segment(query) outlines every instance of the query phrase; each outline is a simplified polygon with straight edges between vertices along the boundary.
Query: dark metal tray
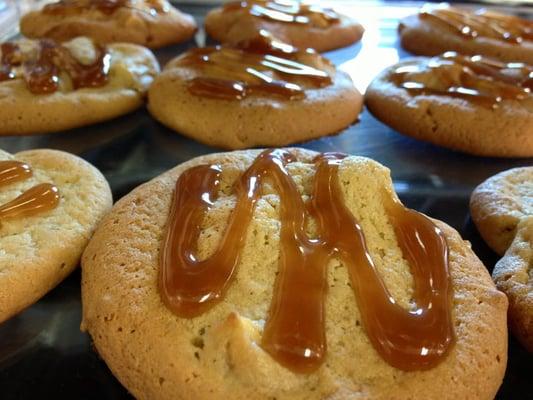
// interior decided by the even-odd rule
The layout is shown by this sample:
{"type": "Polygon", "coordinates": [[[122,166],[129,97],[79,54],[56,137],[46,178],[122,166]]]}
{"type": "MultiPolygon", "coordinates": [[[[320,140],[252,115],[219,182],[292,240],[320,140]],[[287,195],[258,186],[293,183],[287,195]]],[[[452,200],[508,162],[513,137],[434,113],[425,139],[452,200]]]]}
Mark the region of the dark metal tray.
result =
{"type": "MultiPolygon", "coordinates": [[[[80,274],[78,270],[36,304],[0,326],[0,399],[56,398],[83,399],[123,399],[131,397],[113,376],[91,347],[90,338],[79,330],[81,315],[80,290],[80,274]]],[[[450,151],[401,136],[375,119],[365,110],[358,123],[338,135],[300,144],[306,148],[321,151],[340,151],[372,158],[391,168],[396,190],[407,205],[444,221],[459,230],[463,237],[471,241],[475,251],[490,271],[498,257],[483,243],[469,217],[468,204],[470,193],[477,184],[499,171],[518,166],[533,165],[533,159],[499,159],[475,157],[450,151]]],[[[145,110],[141,110],[106,123],[53,135],[0,138],[0,148],[13,152],[33,148],[56,148],[78,154],[98,167],[110,181],[115,201],[141,183],[186,160],[217,150],[178,135],[154,121],[145,110]]],[[[340,0],[341,11],[357,17],[367,28],[362,43],[328,53],[328,57],[350,74],[362,92],[371,78],[382,68],[407,55],[398,46],[396,32],[397,19],[414,11],[421,3],[389,3],[385,6],[377,6],[372,2],[362,2],[355,5],[340,0]]],[[[507,372],[498,399],[524,399],[533,397],[533,358],[511,337],[507,372]]],[[[204,43],[205,37],[201,31],[193,42],[156,52],[162,64],[185,49],[204,43]]],[[[200,23],[206,11],[206,6],[183,6],[184,10],[194,14],[200,23]]]]}

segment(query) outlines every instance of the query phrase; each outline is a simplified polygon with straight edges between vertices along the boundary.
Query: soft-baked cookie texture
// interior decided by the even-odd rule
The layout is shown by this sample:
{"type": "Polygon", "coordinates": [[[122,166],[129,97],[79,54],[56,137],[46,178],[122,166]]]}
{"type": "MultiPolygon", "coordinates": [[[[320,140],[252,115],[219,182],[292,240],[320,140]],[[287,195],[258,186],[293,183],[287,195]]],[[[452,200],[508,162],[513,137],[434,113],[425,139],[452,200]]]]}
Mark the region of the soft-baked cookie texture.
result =
{"type": "Polygon", "coordinates": [[[39,183],[51,183],[58,187],[60,198],[59,203],[54,209],[30,216],[15,216],[1,219],[0,231],[0,323],[35,302],[65,278],[78,264],[79,259],[97,224],[112,205],[111,193],[106,180],[97,169],[85,161],[73,155],[59,151],[38,149],[21,152],[13,155],[0,151],[0,160],[14,160],[26,162],[33,169],[33,176],[22,181],[3,185],[0,189],[0,204],[5,204],[39,183]]]}
{"type": "Polygon", "coordinates": [[[492,249],[500,255],[504,255],[516,235],[516,227],[521,220],[533,214],[533,167],[521,167],[508,170],[491,177],[482,183],[473,191],[470,202],[471,215],[482,237],[492,249]]]}
{"type": "MultiPolygon", "coordinates": [[[[509,310],[508,315],[510,329],[520,341],[529,351],[533,353],[533,215],[531,212],[528,216],[523,218],[516,229],[516,235],[512,243],[502,259],[496,265],[493,272],[493,277],[499,290],[505,293],[509,300],[509,310]]],[[[529,193],[533,196],[533,192],[529,193]]]]}
{"type": "Polygon", "coordinates": [[[41,41],[22,39],[11,43],[18,47],[14,57],[18,57],[11,69],[12,76],[0,79],[0,135],[27,135],[54,132],[87,125],[114,118],[132,111],[143,104],[146,91],[159,70],[159,65],[151,51],[141,46],[125,43],[114,43],[103,48],[103,59],[97,59],[99,48],[89,39],[81,37],[60,45],[50,41],[41,41]],[[75,89],[73,74],[69,72],[70,65],[51,66],[47,63],[43,70],[49,73],[51,82],[57,82],[57,90],[46,89],[48,93],[33,93],[28,83],[28,67],[38,72],[39,64],[44,64],[40,56],[52,46],[71,55],[80,66],[89,68],[100,61],[105,81],[96,87],[83,87],[75,89]]]}
{"type": "Polygon", "coordinates": [[[452,50],[464,54],[475,55],[480,54],[492,57],[508,62],[525,62],[533,65],[533,37],[531,31],[532,22],[512,16],[484,10],[473,10],[444,6],[422,8],[420,13],[406,17],[399,24],[400,41],[403,48],[416,55],[433,56],[452,50]]]}
{"type": "Polygon", "coordinates": [[[467,57],[452,53],[447,53],[442,56],[431,58],[420,57],[404,60],[382,71],[370,84],[365,95],[365,103],[371,113],[386,124],[403,134],[444,147],[480,156],[511,157],[524,157],[533,156],[533,97],[527,87],[527,77],[522,81],[517,76],[533,70],[529,65],[500,63],[496,60],[479,57],[467,57]]]}
{"type": "Polygon", "coordinates": [[[207,15],[205,21],[206,32],[217,41],[227,44],[235,44],[253,37],[261,30],[269,31],[280,40],[299,48],[313,48],[320,52],[347,46],[361,39],[364,29],[361,25],[352,19],[328,9],[322,9],[316,5],[310,9],[296,1],[247,1],[230,3],[222,7],[211,10],[207,15]]]}
{"type": "MultiPolygon", "coordinates": [[[[388,399],[492,399],[501,382],[506,364],[506,297],[496,290],[485,268],[458,233],[443,223],[435,221],[444,233],[448,246],[453,297],[451,301],[456,341],[446,358],[434,368],[426,371],[406,372],[390,367],[374,350],[360,322],[361,317],[346,269],[338,260],[331,261],[327,270],[328,286],[326,301],[326,332],[328,351],[324,364],[313,374],[296,374],[278,364],[258,345],[272,297],[280,250],[280,198],[270,185],[266,185],[256,207],[232,285],[221,302],[205,313],[193,319],[179,318],[164,305],[158,290],[159,259],[173,191],[177,179],[186,169],[203,164],[220,164],[222,171],[219,195],[202,223],[197,255],[200,260],[213,254],[224,233],[228,218],[235,205],[232,187],[237,179],[261,152],[249,150],[204,156],[189,161],[141,186],[119,201],[99,227],[83,256],[82,298],[83,302],[83,329],[88,330],[99,353],[122,383],[139,399],[336,399],[359,398],[388,399]]],[[[393,228],[385,216],[383,203],[376,200],[383,189],[393,190],[389,171],[378,163],[362,157],[348,157],[340,163],[338,175],[345,204],[362,225],[369,250],[386,285],[397,302],[407,309],[413,292],[413,278],[396,240],[393,228]]],[[[313,158],[318,154],[304,150],[291,150],[299,161],[288,164],[287,168],[304,200],[310,196],[315,169],[313,158]]]]}
{"type": "Polygon", "coordinates": [[[32,38],[51,38],[61,42],[69,40],[79,36],[88,36],[100,43],[129,42],[153,48],[158,48],[163,46],[182,42],[191,38],[196,31],[196,24],[192,16],[182,13],[165,0],[63,0],[46,6],[42,10],[29,12],[22,17],[20,23],[21,32],[26,36],[32,38]]]}
{"type": "Polygon", "coordinates": [[[317,54],[301,53],[295,59],[290,57],[252,54],[240,49],[213,48],[189,51],[168,63],[149,89],[148,106],[150,113],[163,124],[176,131],[208,145],[229,149],[240,149],[259,146],[281,146],[337,133],[355,121],[362,107],[362,97],[347,74],[338,70],[328,61],[317,54]],[[242,86],[244,82],[258,82],[269,90],[256,92],[248,90],[231,99],[208,96],[191,91],[191,83],[200,78],[209,83],[214,81],[218,84],[215,95],[228,91],[228,87],[242,86]],[[297,92],[298,98],[288,98],[275,93],[279,87],[278,83],[290,90],[296,84],[304,90],[297,92]],[[207,51],[211,51],[212,61],[203,65],[188,60],[207,51]],[[305,75],[310,68],[314,74],[322,74],[325,84],[315,85],[313,77],[305,75]],[[293,71],[289,74],[279,73],[280,69],[293,71]],[[272,80],[273,84],[264,84],[265,80],[272,80]],[[275,63],[277,70],[270,68],[275,63]],[[294,61],[303,63],[295,66],[294,61]]]}

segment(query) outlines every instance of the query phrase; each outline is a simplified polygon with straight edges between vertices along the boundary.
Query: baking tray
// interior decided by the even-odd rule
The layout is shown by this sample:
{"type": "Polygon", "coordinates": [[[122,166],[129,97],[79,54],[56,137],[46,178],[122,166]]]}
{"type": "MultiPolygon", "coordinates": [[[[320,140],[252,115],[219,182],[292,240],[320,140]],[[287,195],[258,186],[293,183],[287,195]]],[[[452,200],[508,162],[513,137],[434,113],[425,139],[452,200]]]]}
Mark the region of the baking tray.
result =
{"type": "MultiPolygon", "coordinates": [[[[127,399],[131,397],[114,377],[93,349],[88,335],[81,332],[80,274],[79,269],[55,289],[33,306],[0,326],[0,398],[4,400],[37,398],[72,399],[127,399]]],[[[466,240],[471,241],[474,250],[491,271],[498,258],[482,241],[469,217],[468,204],[470,194],[474,187],[488,177],[508,168],[533,164],[533,159],[505,159],[473,157],[404,137],[374,119],[368,112],[364,110],[358,123],[338,135],[304,143],[299,146],[318,151],[340,151],[372,158],[391,168],[396,190],[405,204],[446,222],[458,230],[466,240]]],[[[0,148],[13,152],[34,148],[53,148],[72,152],[91,162],[101,170],[109,181],[116,201],[138,185],[176,165],[197,156],[218,151],[172,132],[152,119],[144,108],[131,114],[106,123],[57,134],[32,137],[9,137],[0,139],[0,148]]],[[[399,48],[396,33],[397,19],[416,11],[422,3],[399,3],[349,2],[335,2],[340,11],[357,18],[365,25],[366,33],[361,43],[325,54],[340,68],[350,73],[357,87],[363,92],[370,80],[380,69],[408,55],[399,48]]],[[[509,361],[505,379],[498,395],[499,399],[533,399],[533,357],[510,337],[509,361]]],[[[188,48],[205,43],[205,34],[201,30],[191,42],[155,52],[162,64],[188,48]]],[[[196,17],[200,25],[208,8],[202,5],[181,7],[196,17]]],[[[528,11],[523,8],[519,12],[527,17],[528,11]]]]}

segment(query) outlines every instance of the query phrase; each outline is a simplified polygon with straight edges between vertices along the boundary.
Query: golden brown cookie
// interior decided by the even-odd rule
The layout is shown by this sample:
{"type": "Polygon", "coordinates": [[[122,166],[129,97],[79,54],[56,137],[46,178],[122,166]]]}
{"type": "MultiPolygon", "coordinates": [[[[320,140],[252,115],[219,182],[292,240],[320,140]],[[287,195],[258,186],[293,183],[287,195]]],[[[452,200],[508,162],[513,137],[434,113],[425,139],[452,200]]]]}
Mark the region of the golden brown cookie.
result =
{"type": "Polygon", "coordinates": [[[491,177],[482,183],[473,191],[470,202],[470,209],[473,221],[482,237],[493,250],[500,255],[504,255],[516,235],[516,228],[521,220],[533,214],[533,167],[522,167],[508,170],[491,177]]]}
{"type": "Polygon", "coordinates": [[[159,71],[159,65],[151,51],[141,46],[125,43],[117,43],[105,46],[96,45],[89,39],[81,37],[62,44],[47,39],[39,40],[22,39],[0,44],[0,135],[27,135],[54,132],[87,125],[111,119],[135,110],[143,104],[146,92],[154,77],[159,71]]]}
{"type": "Polygon", "coordinates": [[[445,4],[437,6],[425,7],[417,14],[409,16],[401,21],[399,27],[400,38],[402,47],[416,55],[434,56],[450,50],[469,55],[483,55],[499,59],[506,62],[524,62],[533,65],[533,45],[532,22],[521,18],[485,10],[470,10],[462,8],[451,7],[445,4]]]}
{"type": "Polygon", "coordinates": [[[105,179],[97,169],[77,156],[54,150],[38,150],[21,151],[13,156],[0,150],[0,322],[4,321],[38,300],[67,276],[77,266],[82,253],[97,224],[112,205],[111,191],[105,179]]]}
{"type": "MultiPolygon", "coordinates": [[[[345,399],[362,397],[376,399],[420,399],[443,398],[493,399],[505,371],[507,355],[506,298],[495,286],[481,262],[457,232],[445,224],[405,210],[394,194],[388,169],[370,159],[329,154],[317,159],[317,153],[305,150],[277,150],[264,153],[250,150],[197,157],[144,184],[120,200],[101,224],[83,255],[82,286],[83,314],[82,328],[89,332],[97,350],[113,372],[137,399],[345,399]],[[326,333],[292,352],[299,359],[320,355],[306,371],[295,373],[291,354],[282,362],[274,347],[265,346],[266,331],[272,326],[269,309],[280,292],[296,303],[281,302],[280,313],[288,307],[299,322],[299,314],[319,319],[326,333]],[[432,307],[417,311],[420,291],[415,293],[408,255],[400,247],[401,234],[389,218],[402,218],[401,225],[414,219],[427,228],[418,231],[428,247],[424,260],[432,259],[431,267],[419,269],[417,274],[435,271],[435,280],[420,279],[418,289],[434,283],[439,288],[429,294],[432,307]],[[379,315],[376,320],[390,329],[395,319],[411,322],[388,331],[393,341],[372,342],[368,333],[373,320],[366,317],[383,301],[396,312],[379,315]],[[300,242],[302,254],[310,254],[305,263],[320,268],[300,271],[300,263],[288,264],[302,273],[296,275],[301,288],[278,289],[288,276],[280,261],[297,255],[300,242]],[[177,253],[187,268],[175,268],[188,276],[177,297],[166,297],[167,281],[174,266],[166,260],[177,253]],[[375,264],[363,285],[354,286],[351,274],[367,268],[370,262],[375,264]],[[356,231],[362,234],[332,248],[332,237],[356,231]],[[355,265],[345,259],[352,254],[366,254],[360,245],[363,237],[369,255],[355,265]],[[314,304],[318,292],[324,313],[310,313],[307,304],[314,304]],[[377,350],[390,347],[393,355],[403,354],[396,362],[377,350]],[[247,199],[255,199],[251,221],[242,221],[249,211],[247,199]],[[305,209],[317,217],[306,222],[299,219],[305,209]],[[438,348],[440,353],[431,365],[423,364],[426,356],[434,357],[438,348]],[[229,280],[224,281],[237,253],[238,259],[229,280]],[[431,324],[418,324],[430,315],[439,316],[431,324]],[[393,368],[392,363],[405,361],[405,356],[413,363],[393,368]],[[172,231],[184,240],[174,247],[172,231]],[[333,204],[338,213],[324,217],[333,204]],[[445,247],[450,251],[447,264],[442,252],[445,247]],[[326,347],[314,348],[315,342],[324,340],[326,347]],[[296,253],[279,251],[288,244],[296,253]],[[414,339],[419,351],[408,352],[414,339]],[[429,331],[438,332],[431,339],[425,336],[429,331]],[[193,218],[180,225],[181,216],[193,218]],[[378,289],[367,298],[369,287],[378,289]],[[411,329],[411,335],[403,336],[404,329],[411,329]],[[336,253],[332,259],[322,251],[336,253]],[[382,278],[383,288],[374,286],[382,278]],[[207,295],[196,295],[204,287],[207,295]],[[309,275],[318,279],[310,285],[309,275]],[[225,233],[229,223],[233,233],[225,233]],[[236,196],[240,198],[237,215],[236,196]],[[398,347],[396,340],[406,340],[398,347]]],[[[317,319],[302,332],[307,337],[317,319]]]]}
{"type": "Polygon", "coordinates": [[[338,14],[334,10],[314,5],[302,4],[298,1],[269,1],[255,0],[253,1],[234,1],[212,10],[207,15],[205,21],[205,29],[210,36],[219,41],[226,44],[235,44],[255,36],[259,31],[263,30],[271,33],[281,41],[302,49],[313,48],[321,52],[347,46],[361,39],[364,29],[360,24],[348,17],[338,14]]]}
{"type": "Polygon", "coordinates": [[[182,13],[174,7],[166,0],[62,0],[44,6],[41,10],[29,12],[21,18],[20,27],[22,33],[29,38],[50,38],[60,42],[67,41],[79,36],[87,36],[102,44],[118,42],[129,42],[153,48],[158,48],[166,45],[183,42],[191,38],[196,31],[196,24],[192,16],[182,13]]]}
{"type": "MultiPolygon", "coordinates": [[[[516,235],[512,243],[502,259],[496,265],[493,272],[493,277],[499,290],[505,293],[509,300],[509,309],[508,316],[510,329],[523,345],[531,352],[533,352],[533,279],[532,275],[533,257],[533,215],[531,212],[528,216],[523,218],[516,228],[516,235]]],[[[533,197],[533,190],[529,194],[533,197]]]]}
{"type": "Polygon", "coordinates": [[[430,58],[421,57],[404,60],[384,70],[375,78],[366,91],[365,102],[371,113],[383,122],[403,134],[444,147],[480,156],[513,157],[524,157],[533,156],[533,99],[529,75],[533,72],[533,66],[517,63],[505,64],[493,59],[477,56],[468,57],[449,52],[441,56],[430,58]]]}
{"type": "Polygon", "coordinates": [[[193,49],[169,62],[162,73],[156,78],[149,91],[149,111],[161,123],[182,134],[209,145],[230,149],[239,149],[260,146],[279,146],[337,133],[355,121],[362,107],[362,97],[347,74],[337,70],[328,60],[313,52],[300,52],[289,46],[275,42],[277,47],[272,50],[250,44],[246,50],[226,47],[218,47],[193,49]]]}

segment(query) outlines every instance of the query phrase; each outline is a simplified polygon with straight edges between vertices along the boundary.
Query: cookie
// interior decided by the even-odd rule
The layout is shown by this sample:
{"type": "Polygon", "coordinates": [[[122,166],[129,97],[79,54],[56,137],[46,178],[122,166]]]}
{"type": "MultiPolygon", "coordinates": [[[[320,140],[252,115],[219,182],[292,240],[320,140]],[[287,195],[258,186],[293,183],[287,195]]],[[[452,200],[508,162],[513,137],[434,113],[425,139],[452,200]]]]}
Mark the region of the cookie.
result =
{"type": "MultiPolygon", "coordinates": [[[[509,326],[512,332],[529,351],[533,353],[533,279],[531,273],[531,267],[533,264],[533,212],[523,218],[516,228],[516,234],[512,243],[502,259],[496,265],[493,272],[493,277],[499,290],[505,293],[509,300],[509,310],[508,314],[509,326]]],[[[530,191],[530,197],[533,192],[530,191]]]]}
{"type": "Polygon", "coordinates": [[[196,31],[196,24],[192,16],[182,13],[165,0],[62,0],[44,6],[41,10],[29,12],[21,17],[20,28],[22,34],[30,38],[50,38],[60,42],[67,41],[80,36],[87,36],[102,44],[125,42],[137,44],[152,48],[156,48],[189,40],[196,31]]]}
{"type": "Polygon", "coordinates": [[[0,151],[0,249],[0,322],[4,321],[38,300],[67,276],[77,266],[82,253],[98,222],[111,207],[112,201],[110,189],[105,179],[97,169],[79,157],[59,151],[38,149],[21,152],[13,155],[0,151]]]}
{"type": "Polygon", "coordinates": [[[146,92],[155,75],[159,72],[158,62],[148,49],[133,44],[117,43],[106,46],[95,45],[90,39],[80,37],[62,44],[49,40],[32,40],[24,39],[0,44],[0,135],[27,135],[54,132],[83,126],[111,119],[135,110],[143,104],[146,92]]]}
{"type": "Polygon", "coordinates": [[[490,247],[498,254],[504,255],[516,235],[516,228],[520,220],[533,214],[533,167],[522,167],[508,170],[491,177],[482,183],[473,191],[470,202],[470,209],[472,218],[480,234],[490,247]]]}
{"type": "Polygon", "coordinates": [[[165,399],[343,399],[361,397],[376,399],[450,398],[493,399],[506,367],[506,297],[496,289],[484,266],[457,232],[443,223],[404,208],[394,193],[388,169],[370,159],[292,149],[262,151],[252,150],[206,155],[189,161],[143,185],[120,200],[102,222],[82,257],[83,328],[90,333],[96,349],[117,377],[136,398],[165,399]]]}
{"type": "Polygon", "coordinates": [[[402,47],[408,51],[417,55],[434,56],[450,50],[469,55],[482,55],[495,58],[507,62],[524,62],[533,65],[533,39],[532,22],[521,18],[485,10],[470,10],[442,5],[435,7],[425,7],[417,14],[406,17],[400,22],[399,29],[400,39],[402,47]]]}
{"type": "Polygon", "coordinates": [[[333,10],[315,5],[303,4],[298,1],[273,0],[269,1],[256,0],[254,1],[233,1],[210,11],[205,18],[205,28],[207,33],[217,41],[227,44],[234,44],[255,36],[257,32],[263,30],[271,33],[281,41],[302,49],[311,48],[321,52],[347,46],[360,40],[365,29],[358,23],[349,17],[339,14],[333,10]]]}
{"type": "Polygon", "coordinates": [[[289,46],[275,42],[276,48],[264,48],[262,38],[249,42],[246,48],[215,47],[192,49],[169,62],[162,73],[155,79],[149,90],[148,108],[152,116],[168,127],[182,134],[209,145],[230,149],[239,149],[257,146],[278,146],[299,142],[337,133],[355,121],[362,107],[362,97],[347,74],[338,70],[327,60],[314,52],[300,52],[289,46]]]}
{"type": "Polygon", "coordinates": [[[529,77],[533,72],[533,66],[519,63],[504,63],[481,56],[463,56],[449,51],[443,55],[430,58],[421,57],[404,60],[382,71],[369,85],[365,97],[366,106],[374,116],[400,133],[441,146],[479,156],[512,157],[533,157],[533,97],[530,92],[533,84],[529,77]]]}

